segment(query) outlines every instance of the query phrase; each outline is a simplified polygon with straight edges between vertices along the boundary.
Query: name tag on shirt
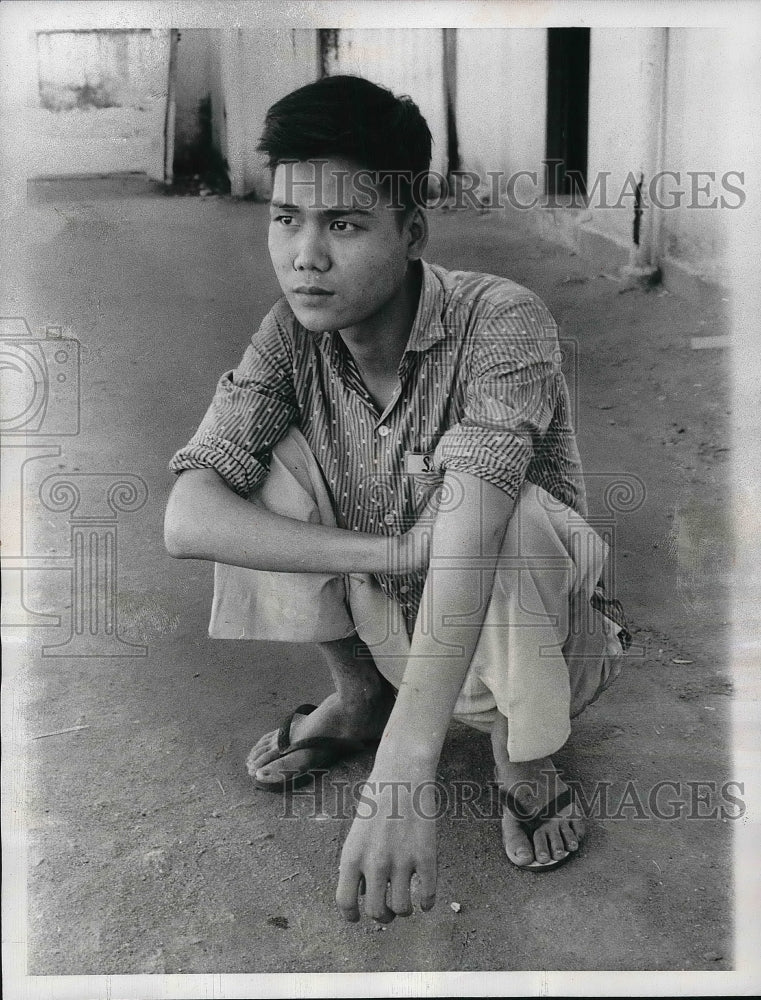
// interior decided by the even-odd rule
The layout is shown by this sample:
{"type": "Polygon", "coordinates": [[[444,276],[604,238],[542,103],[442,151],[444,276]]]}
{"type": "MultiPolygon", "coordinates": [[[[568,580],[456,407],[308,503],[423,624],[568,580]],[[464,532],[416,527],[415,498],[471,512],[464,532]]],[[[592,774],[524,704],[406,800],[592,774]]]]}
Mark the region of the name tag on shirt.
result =
{"type": "Polygon", "coordinates": [[[436,472],[433,458],[433,454],[421,454],[405,452],[404,459],[404,471],[406,475],[414,475],[431,474],[436,472]]]}

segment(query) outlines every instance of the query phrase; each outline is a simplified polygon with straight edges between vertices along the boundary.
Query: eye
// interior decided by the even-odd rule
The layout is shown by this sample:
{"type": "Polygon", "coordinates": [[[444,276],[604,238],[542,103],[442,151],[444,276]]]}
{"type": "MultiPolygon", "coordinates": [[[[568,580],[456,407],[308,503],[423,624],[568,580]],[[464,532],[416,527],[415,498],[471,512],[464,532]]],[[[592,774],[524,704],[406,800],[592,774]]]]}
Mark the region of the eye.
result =
{"type": "Polygon", "coordinates": [[[331,230],[343,233],[346,232],[351,232],[357,230],[359,227],[352,223],[340,219],[338,220],[334,220],[331,224],[331,230]]]}
{"type": "Polygon", "coordinates": [[[291,225],[294,221],[294,217],[289,215],[277,215],[273,217],[272,221],[280,224],[287,227],[291,225]]]}

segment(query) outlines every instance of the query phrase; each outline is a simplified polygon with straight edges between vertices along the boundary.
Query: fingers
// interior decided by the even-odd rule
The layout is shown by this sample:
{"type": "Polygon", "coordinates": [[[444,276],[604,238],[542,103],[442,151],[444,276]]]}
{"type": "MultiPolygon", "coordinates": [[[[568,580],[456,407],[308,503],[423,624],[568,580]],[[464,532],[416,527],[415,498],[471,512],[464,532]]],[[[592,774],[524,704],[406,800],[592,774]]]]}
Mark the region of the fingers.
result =
{"type": "Polygon", "coordinates": [[[366,915],[383,923],[390,923],[396,914],[386,903],[388,876],[384,871],[365,876],[356,864],[341,865],[339,879],[336,895],[336,903],[344,919],[350,922],[357,922],[361,917],[357,898],[363,894],[365,901],[364,907],[366,915]]]}
{"type": "Polygon", "coordinates": [[[396,914],[386,903],[386,897],[388,881],[388,872],[377,872],[373,874],[366,874],[365,911],[366,915],[382,923],[390,923],[394,918],[396,914]]]}
{"type": "Polygon", "coordinates": [[[422,911],[428,911],[432,909],[435,903],[437,878],[435,861],[432,865],[421,865],[417,867],[417,873],[420,885],[420,903],[422,911]]]}
{"type": "Polygon", "coordinates": [[[413,870],[409,867],[395,870],[391,878],[390,899],[390,909],[398,916],[410,916],[413,911],[410,889],[410,883],[413,870]]]}
{"type": "MultiPolygon", "coordinates": [[[[341,866],[336,897],[337,906],[345,920],[356,923],[360,918],[359,897],[364,896],[364,911],[367,916],[384,924],[389,923],[397,916],[410,916],[414,910],[411,891],[411,880],[414,870],[411,866],[394,871],[390,879],[385,871],[364,875],[357,864],[341,866]]],[[[417,869],[420,888],[420,906],[423,911],[430,911],[436,903],[436,866],[417,869]]]]}
{"type": "Polygon", "coordinates": [[[360,873],[359,868],[356,864],[348,865],[342,864],[339,871],[339,879],[336,894],[336,903],[344,919],[350,922],[357,922],[360,917],[358,902],[358,894],[364,892],[364,876],[360,873]]]}

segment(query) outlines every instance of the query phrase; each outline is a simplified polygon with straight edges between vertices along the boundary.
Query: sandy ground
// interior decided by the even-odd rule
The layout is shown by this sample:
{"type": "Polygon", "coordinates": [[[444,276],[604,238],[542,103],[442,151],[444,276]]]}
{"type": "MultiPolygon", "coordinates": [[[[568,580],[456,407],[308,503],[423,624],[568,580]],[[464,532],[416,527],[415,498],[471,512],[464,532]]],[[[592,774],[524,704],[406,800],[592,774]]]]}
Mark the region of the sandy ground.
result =
{"type": "MultiPolygon", "coordinates": [[[[79,436],[60,440],[62,454],[27,464],[27,495],[51,472],[132,473],[146,481],[149,500],[139,511],[118,515],[119,621],[123,638],[147,645],[147,657],[42,657],[40,646],[68,635],[69,575],[47,571],[29,576],[30,608],[65,614],[61,631],[34,629],[12,686],[27,737],[23,803],[28,845],[28,972],[34,974],[455,970],[684,970],[732,968],[731,819],[721,815],[719,793],[685,784],[731,779],[724,573],[731,557],[726,526],[729,392],[722,351],[691,351],[690,336],[724,332],[721,319],[661,291],[629,291],[567,250],[532,237],[516,222],[470,212],[434,214],[429,259],[451,266],[506,274],[541,293],[561,323],[578,402],[577,422],[595,517],[606,518],[605,487],[625,473],[643,494],[614,516],[617,588],[635,625],[635,645],[622,678],[580,718],[559,761],[588,793],[607,787],[610,816],[595,820],[578,859],[552,874],[519,873],[502,856],[498,821],[447,814],[439,823],[440,891],[435,909],[385,927],[341,922],[333,901],[341,845],[350,821],[316,808],[313,794],[285,802],[253,788],[243,765],[249,747],[298,703],[326,695],[329,681],[308,647],[209,640],[205,634],[213,580],[210,564],[171,561],[162,546],[162,515],[172,481],[166,462],[194,431],[221,371],[237,362],[249,334],[278,293],[265,250],[264,206],[218,198],[178,198],[109,187],[48,187],[30,212],[28,257],[14,258],[3,315],[24,316],[33,328],[56,322],[82,342],[82,424],[79,436]],[[676,782],[658,800],[683,802],[679,819],[657,818],[647,798],[659,781],[676,782]],[[32,738],[76,726],[76,732],[32,738]]],[[[480,804],[486,812],[491,771],[487,737],[453,724],[438,771],[450,788],[467,779],[484,783],[480,804]]],[[[26,526],[36,552],[68,552],[68,517],[32,505],[26,526]]],[[[358,782],[372,763],[366,756],[331,772],[335,781],[358,782]]]]}

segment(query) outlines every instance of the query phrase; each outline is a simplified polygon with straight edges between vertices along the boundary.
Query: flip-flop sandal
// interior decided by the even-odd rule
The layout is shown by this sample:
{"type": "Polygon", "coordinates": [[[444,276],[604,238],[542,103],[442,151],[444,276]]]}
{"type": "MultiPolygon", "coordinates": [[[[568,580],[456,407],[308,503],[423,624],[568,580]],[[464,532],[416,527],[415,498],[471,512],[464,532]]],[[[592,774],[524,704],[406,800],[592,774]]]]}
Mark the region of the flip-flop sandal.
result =
{"type": "MultiPolygon", "coordinates": [[[[510,791],[504,788],[500,788],[499,793],[500,804],[521,824],[530,841],[538,828],[550,819],[558,816],[562,810],[573,802],[573,796],[572,789],[567,786],[565,790],[561,792],[551,801],[537,812],[527,814],[510,791]]],[[[577,851],[567,851],[561,858],[543,863],[535,860],[529,864],[518,863],[508,852],[503,836],[503,847],[508,858],[515,867],[525,870],[536,871],[545,871],[556,868],[565,863],[577,851]]]]}
{"type": "Polygon", "coordinates": [[[263,781],[254,777],[254,784],[258,789],[276,792],[286,792],[307,783],[315,770],[326,768],[336,762],[378,745],[380,740],[354,740],[346,738],[326,736],[316,736],[291,743],[290,730],[295,715],[309,715],[318,707],[312,704],[302,704],[287,716],[278,730],[277,739],[278,756],[262,766],[267,767],[300,750],[320,750],[319,760],[303,771],[281,771],[279,777],[272,781],[263,781]]]}

